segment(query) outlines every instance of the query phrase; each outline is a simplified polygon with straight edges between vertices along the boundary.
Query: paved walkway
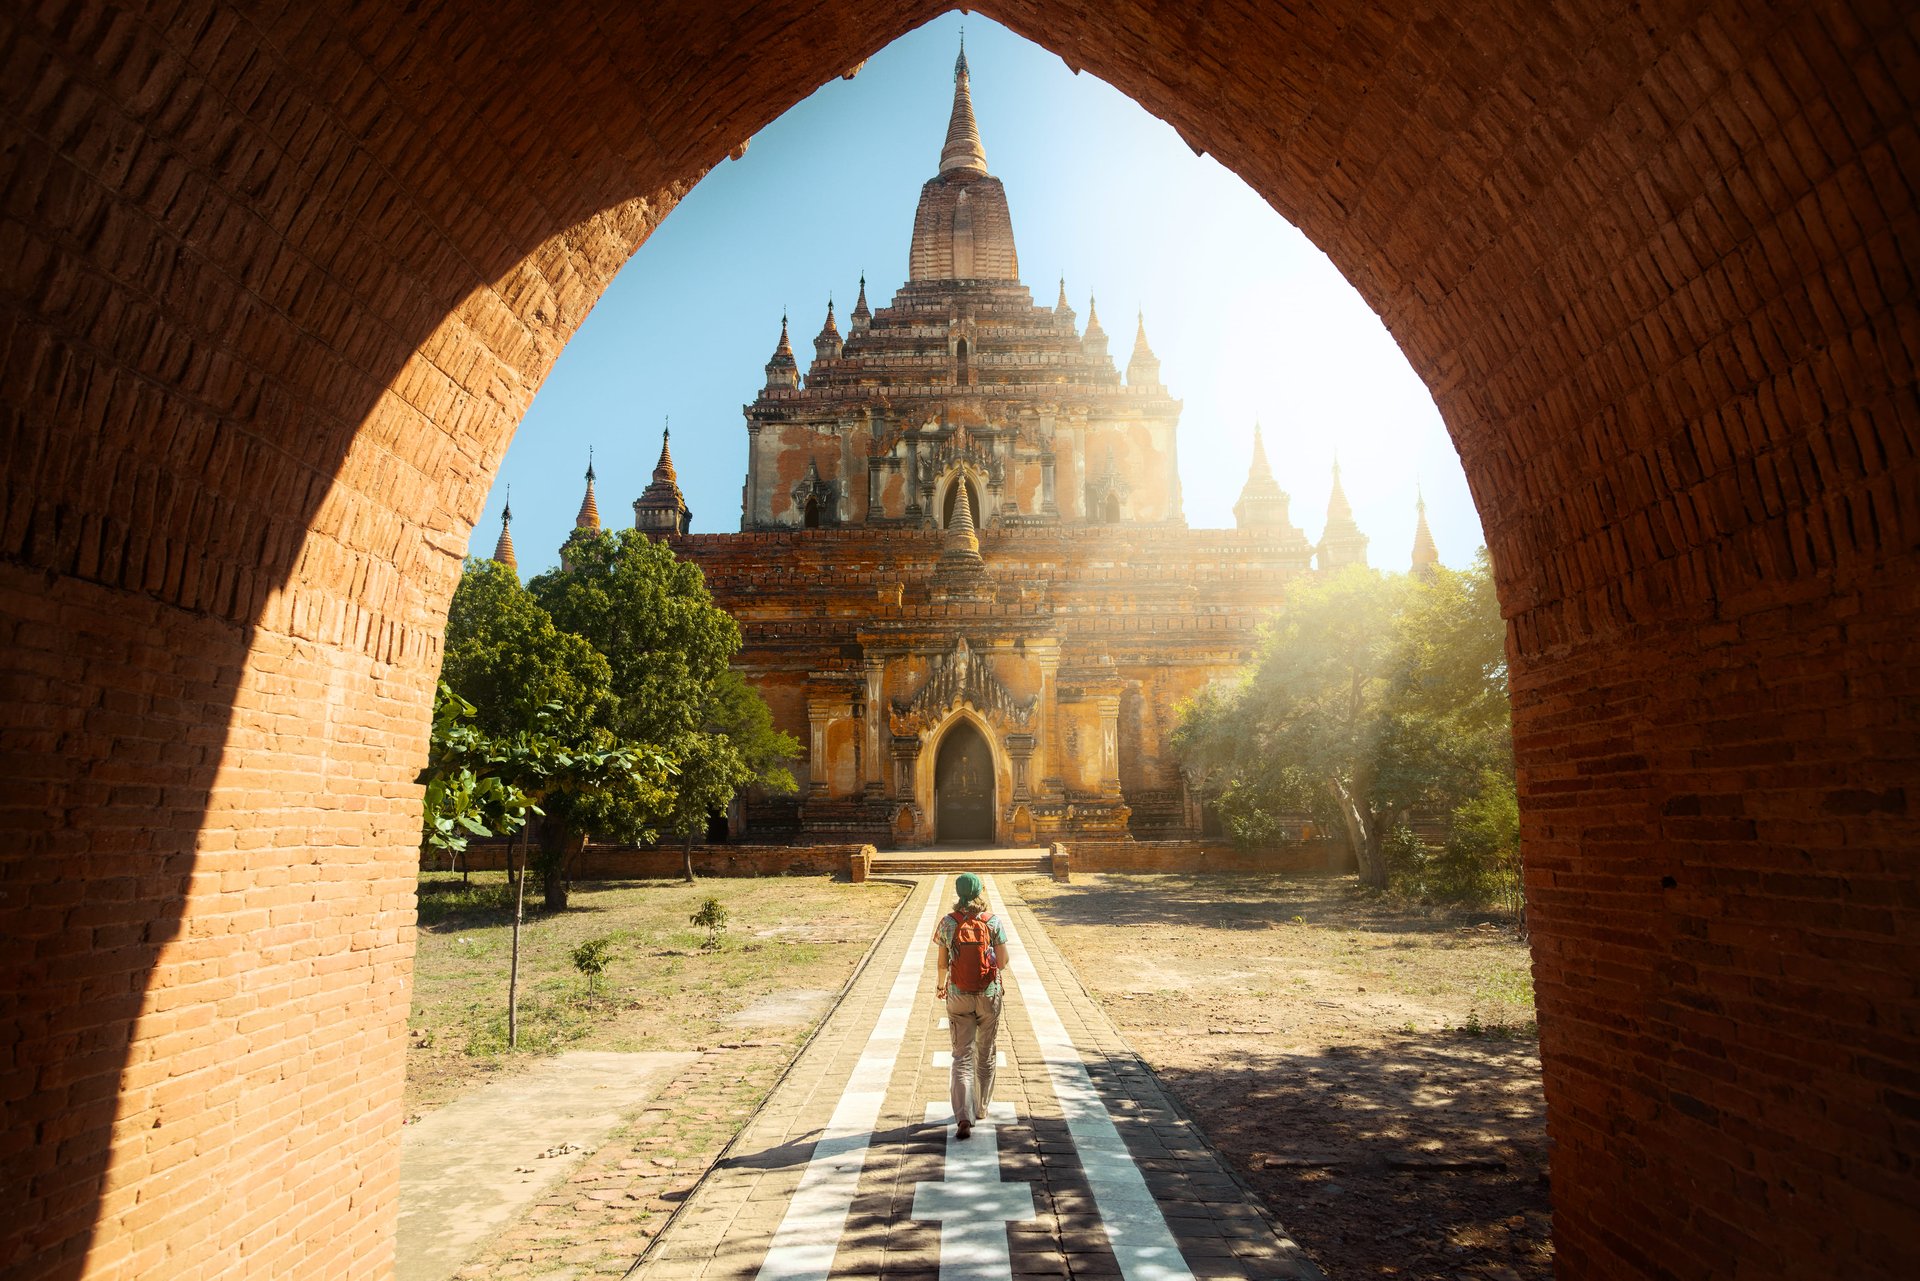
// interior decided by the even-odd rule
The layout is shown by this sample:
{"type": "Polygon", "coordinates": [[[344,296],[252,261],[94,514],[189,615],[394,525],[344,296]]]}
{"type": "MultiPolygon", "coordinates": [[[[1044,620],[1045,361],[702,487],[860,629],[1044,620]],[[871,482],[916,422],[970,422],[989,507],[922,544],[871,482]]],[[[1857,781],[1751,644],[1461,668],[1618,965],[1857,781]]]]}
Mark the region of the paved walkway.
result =
{"type": "Polygon", "coordinates": [[[912,896],[837,1010],[635,1269],[641,1281],[810,1281],[860,1277],[950,1281],[1069,1276],[1142,1280],[1316,1278],[1321,1275],[1217,1159],[1089,997],[1006,878],[988,878],[989,897],[1014,934],[1000,1039],[1007,1065],[999,1071],[993,1116],[965,1142],[956,1141],[948,1104],[945,1010],[934,999],[933,928],[951,898],[951,876],[919,876],[912,896]]]}
{"type": "Polygon", "coordinates": [[[518,1076],[489,1084],[408,1125],[402,1132],[401,1201],[397,1245],[396,1281],[445,1281],[486,1241],[513,1221],[551,1187],[573,1172],[583,1159],[680,1070],[700,1058],[699,1054],[573,1052],[551,1059],[518,1076]]]}

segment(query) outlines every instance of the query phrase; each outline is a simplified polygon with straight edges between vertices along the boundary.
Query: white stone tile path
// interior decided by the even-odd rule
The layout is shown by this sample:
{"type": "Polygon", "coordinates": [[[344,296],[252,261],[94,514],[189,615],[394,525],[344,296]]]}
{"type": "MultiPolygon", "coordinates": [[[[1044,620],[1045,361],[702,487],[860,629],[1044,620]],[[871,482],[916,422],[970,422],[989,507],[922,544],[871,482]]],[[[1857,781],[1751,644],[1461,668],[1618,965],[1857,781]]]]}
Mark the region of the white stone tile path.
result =
{"type": "Polygon", "coordinates": [[[1106,1019],[1008,882],[987,877],[989,900],[1012,934],[997,1062],[1003,1065],[992,1110],[965,1142],[957,1139],[948,1102],[949,1041],[933,995],[931,939],[950,878],[924,875],[841,1003],[717,1165],[630,1274],[644,1281],[932,1281],[1001,1281],[1012,1278],[1117,1278],[1121,1281],[1280,1281],[1321,1275],[1220,1163],[1106,1019]]]}
{"type": "Polygon", "coordinates": [[[1027,948],[1023,946],[997,887],[989,878],[988,897],[993,910],[1003,918],[1010,935],[1009,985],[1024,1003],[1083,1170],[1092,1190],[1095,1207],[1125,1281],[1191,1281],[1192,1277],[1154,1197],[1090,1079],[1082,1055],[1067,1032],[1027,948]]]}
{"type": "Polygon", "coordinates": [[[928,1125],[945,1125],[946,1141],[944,1179],[916,1184],[911,1215],[914,1221],[931,1221],[940,1223],[940,1281],[1009,1281],[1013,1272],[1006,1224],[1035,1220],[1037,1213],[1031,1184],[1001,1180],[998,1127],[1016,1121],[1012,1104],[997,1102],[990,1106],[988,1116],[973,1124],[971,1138],[958,1140],[950,1103],[930,1103],[924,1116],[928,1125]]]}
{"type": "MultiPolygon", "coordinates": [[[[762,1281],[827,1281],[856,1191],[869,1146],[928,958],[929,948],[908,946],[874,1028],[770,1245],[759,1275],[762,1281]]],[[[930,937],[938,914],[946,876],[937,876],[920,912],[914,937],[930,937]]]]}

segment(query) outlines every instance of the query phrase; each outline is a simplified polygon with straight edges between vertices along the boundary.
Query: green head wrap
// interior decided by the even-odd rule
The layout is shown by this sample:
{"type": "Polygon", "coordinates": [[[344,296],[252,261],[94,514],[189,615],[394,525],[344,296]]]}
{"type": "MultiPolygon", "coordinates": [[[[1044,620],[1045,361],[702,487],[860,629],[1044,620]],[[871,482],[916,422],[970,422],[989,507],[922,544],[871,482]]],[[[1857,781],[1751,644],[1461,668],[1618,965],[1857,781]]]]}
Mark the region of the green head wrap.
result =
{"type": "Polygon", "coordinates": [[[966,872],[959,875],[956,881],[956,892],[958,901],[962,904],[967,904],[983,896],[984,888],[982,879],[974,873],[966,872]]]}

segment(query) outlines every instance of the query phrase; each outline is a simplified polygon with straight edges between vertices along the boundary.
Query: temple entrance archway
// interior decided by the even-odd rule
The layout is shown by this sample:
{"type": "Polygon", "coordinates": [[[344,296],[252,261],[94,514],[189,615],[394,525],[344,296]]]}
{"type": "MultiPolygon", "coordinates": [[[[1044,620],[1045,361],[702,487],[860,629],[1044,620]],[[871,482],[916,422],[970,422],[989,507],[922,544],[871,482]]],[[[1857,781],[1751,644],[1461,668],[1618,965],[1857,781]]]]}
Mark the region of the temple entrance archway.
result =
{"type": "MultiPolygon", "coordinates": [[[[23,1278],[121,1270],[156,1242],[182,1274],[243,1257],[262,1275],[380,1275],[392,1253],[420,792],[441,629],[474,518],[531,394],[610,280],[689,187],[777,115],[945,5],[848,0],[829,22],[788,5],[595,6],[572,0],[263,11],[214,0],[193,23],[56,1],[0,17],[24,74],[0,84],[11,184],[7,486],[0,490],[0,611],[13,674],[0,696],[12,794],[7,932],[19,959],[7,1117],[18,1202],[0,1244],[23,1278]]],[[[1917,38],[1897,4],[1466,5],[1412,12],[1347,0],[1286,6],[1139,6],[1124,24],[1091,0],[997,0],[982,10],[1127,93],[1240,176],[1329,255],[1378,313],[1435,395],[1482,513],[1506,614],[1561,1276],[1733,1275],[1743,1254],[1784,1271],[1898,1275],[1919,1190],[1905,1130],[1915,1094],[1887,1065],[1915,1057],[1903,941],[1920,929],[1912,888],[1916,598],[1920,399],[1911,355],[1920,217],[1910,182],[1917,38]]]]}
{"type": "Polygon", "coordinates": [[[961,718],[944,734],[936,754],[934,769],[934,838],[939,843],[991,844],[995,838],[996,797],[994,755],[984,735],[971,720],[961,718]]]}

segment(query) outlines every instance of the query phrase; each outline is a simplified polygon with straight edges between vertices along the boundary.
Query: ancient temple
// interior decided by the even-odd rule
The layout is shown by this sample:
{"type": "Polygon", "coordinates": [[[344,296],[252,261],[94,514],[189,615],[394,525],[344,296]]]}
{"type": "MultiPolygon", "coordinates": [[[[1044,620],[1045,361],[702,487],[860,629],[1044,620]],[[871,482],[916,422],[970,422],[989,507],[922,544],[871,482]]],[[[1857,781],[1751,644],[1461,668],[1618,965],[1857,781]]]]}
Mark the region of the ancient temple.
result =
{"type": "Polygon", "coordinates": [[[964,50],[956,66],[953,108],[936,175],[923,185],[914,219],[907,280],[885,307],[869,307],[864,277],[844,333],[830,303],[803,378],[784,318],[762,389],[744,409],[749,444],[740,533],[691,535],[667,450],[636,510],[636,526],[658,532],[703,570],[714,598],[740,620],[746,639],[740,663],[784,727],[806,746],[798,798],[749,799],[734,830],[762,837],[1024,844],[1070,834],[1181,836],[1199,832],[1203,808],[1166,746],[1182,700],[1251,657],[1259,624],[1318,555],[1325,566],[1365,562],[1366,545],[1336,480],[1326,535],[1316,548],[1292,522],[1257,429],[1234,530],[1189,530],[1183,517],[1177,430],[1182,405],[1164,387],[1142,315],[1122,372],[1090,299],[1084,328],[1061,287],[1053,307],[1037,305],[1021,280],[1008,193],[990,172],[974,116],[964,50]]]}

